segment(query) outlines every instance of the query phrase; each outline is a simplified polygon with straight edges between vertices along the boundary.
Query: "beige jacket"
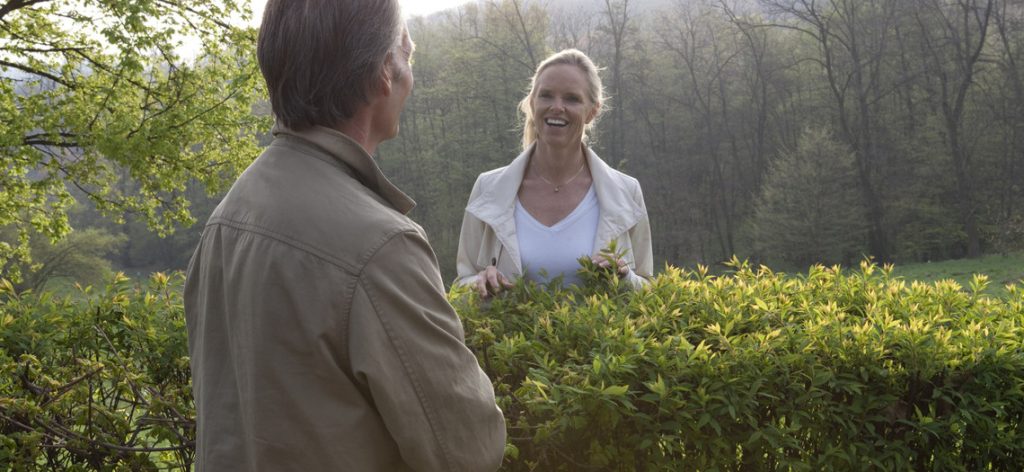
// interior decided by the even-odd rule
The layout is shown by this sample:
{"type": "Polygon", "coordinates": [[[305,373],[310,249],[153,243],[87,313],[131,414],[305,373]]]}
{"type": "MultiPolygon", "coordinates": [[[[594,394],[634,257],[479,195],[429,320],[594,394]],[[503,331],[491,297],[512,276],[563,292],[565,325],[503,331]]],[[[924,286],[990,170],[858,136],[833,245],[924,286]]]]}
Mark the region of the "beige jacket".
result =
{"type": "MultiPolygon", "coordinates": [[[[457,284],[476,284],[479,272],[496,260],[499,272],[513,280],[523,276],[514,216],[515,200],[532,152],[532,147],[522,153],[507,166],[481,174],[474,185],[465,212],[460,237],[457,258],[457,284]]],[[[627,280],[635,288],[642,287],[653,274],[653,257],[649,222],[639,182],[635,179],[610,167],[589,148],[585,147],[587,157],[600,209],[599,221],[594,244],[594,257],[614,240],[619,251],[625,251],[625,258],[631,270],[627,280]]]]}
{"type": "Polygon", "coordinates": [[[496,407],[492,385],[465,344],[461,322],[447,301],[436,259],[423,230],[404,215],[415,203],[388,181],[362,147],[337,131],[319,128],[299,133],[275,128],[275,140],[241,176],[211,216],[187,271],[185,309],[197,416],[196,471],[492,471],[500,467],[506,435],[501,411],[496,407]]]}

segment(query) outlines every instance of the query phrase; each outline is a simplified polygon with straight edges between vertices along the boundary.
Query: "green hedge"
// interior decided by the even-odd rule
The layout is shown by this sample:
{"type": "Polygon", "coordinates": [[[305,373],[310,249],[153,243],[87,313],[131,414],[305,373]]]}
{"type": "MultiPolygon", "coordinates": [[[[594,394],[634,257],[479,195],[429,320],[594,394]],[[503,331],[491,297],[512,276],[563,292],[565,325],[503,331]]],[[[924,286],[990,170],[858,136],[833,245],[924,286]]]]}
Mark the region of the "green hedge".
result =
{"type": "MultiPolygon", "coordinates": [[[[736,263],[734,272],[721,277],[669,268],[647,290],[631,292],[592,267],[586,272],[587,288],[559,291],[525,284],[484,303],[463,289],[451,295],[465,322],[468,342],[493,380],[509,425],[506,470],[1024,470],[1024,291],[1012,286],[1001,299],[982,294],[983,279],[964,290],[954,283],[912,284],[891,278],[891,271],[868,264],[852,274],[819,267],[799,276],[786,276],[736,263]]],[[[193,418],[180,295],[181,277],[157,275],[141,290],[122,278],[82,301],[57,300],[46,295],[17,297],[0,287],[0,461],[15,470],[151,470],[182,467],[193,459],[193,418]]]]}
{"type": "Polygon", "coordinates": [[[185,470],[194,458],[194,416],[187,353],[187,340],[181,301],[182,275],[153,274],[147,286],[140,289],[120,273],[105,289],[96,294],[87,288],[76,301],[44,294],[15,296],[10,285],[0,281],[0,463],[16,471],[185,470]]]}

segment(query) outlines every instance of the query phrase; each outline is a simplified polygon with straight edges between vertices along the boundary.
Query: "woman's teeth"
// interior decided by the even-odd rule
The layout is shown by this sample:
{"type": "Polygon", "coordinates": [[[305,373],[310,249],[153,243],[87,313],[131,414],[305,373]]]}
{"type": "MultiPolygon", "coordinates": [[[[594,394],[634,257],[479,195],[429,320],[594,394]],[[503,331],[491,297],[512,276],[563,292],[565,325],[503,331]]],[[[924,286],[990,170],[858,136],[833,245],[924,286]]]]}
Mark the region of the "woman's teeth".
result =
{"type": "Polygon", "coordinates": [[[545,119],[545,123],[548,125],[552,126],[561,127],[567,126],[567,121],[561,119],[547,118],[549,119],[545,119]]]}

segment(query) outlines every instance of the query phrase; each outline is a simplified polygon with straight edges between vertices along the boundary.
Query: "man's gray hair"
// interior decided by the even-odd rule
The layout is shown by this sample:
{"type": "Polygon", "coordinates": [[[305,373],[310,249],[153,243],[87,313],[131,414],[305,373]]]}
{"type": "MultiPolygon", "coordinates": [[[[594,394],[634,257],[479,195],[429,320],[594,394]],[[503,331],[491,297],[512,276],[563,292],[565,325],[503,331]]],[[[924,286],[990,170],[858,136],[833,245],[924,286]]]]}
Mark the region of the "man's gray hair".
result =
{"type": "Polygon", "coordinates": [[[273,111],[278,122],[293,130],[300,131],[318,125],[334,128],[352,117],[359,108],[367,103],[369,95],[376,86],[389,55],[401,41],[404,26],[398,0],[268,0],[259,33],[257,55],[261,71],[266,81],[273,111]]]}

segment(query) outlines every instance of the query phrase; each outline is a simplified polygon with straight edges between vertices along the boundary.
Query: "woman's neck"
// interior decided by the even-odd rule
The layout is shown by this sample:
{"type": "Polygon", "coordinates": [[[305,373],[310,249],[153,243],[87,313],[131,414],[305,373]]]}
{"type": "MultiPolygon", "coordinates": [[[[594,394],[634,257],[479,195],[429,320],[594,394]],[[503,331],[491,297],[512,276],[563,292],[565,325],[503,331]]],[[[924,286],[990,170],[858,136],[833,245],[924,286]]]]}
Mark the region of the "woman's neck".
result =
{"type": "Polygon", "coordinates": [[[531,158],[531,164],[532,170],[550,181],[561,182],[576,174],[585,163],[585,154],[581,144],[567,147],[554,147],[548,146],[538,141],[535,146],[531,158]]]}

